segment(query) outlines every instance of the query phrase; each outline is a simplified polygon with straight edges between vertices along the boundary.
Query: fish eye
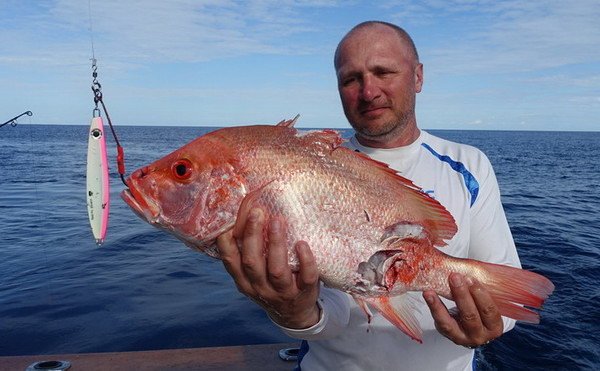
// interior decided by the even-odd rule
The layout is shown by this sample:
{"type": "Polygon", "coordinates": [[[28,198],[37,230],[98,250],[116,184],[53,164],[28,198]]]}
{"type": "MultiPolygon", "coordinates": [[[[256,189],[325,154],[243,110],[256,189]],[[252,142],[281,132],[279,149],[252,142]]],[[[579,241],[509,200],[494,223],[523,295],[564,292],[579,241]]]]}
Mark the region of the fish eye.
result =
{"type": "Polygon", "coordinates": [[[177,161],[172,165],[172,172],[176,179],[183,180],[190,178],[192,171],[192,165],[190,161],[186,159],[182,159],[177,161]]]}

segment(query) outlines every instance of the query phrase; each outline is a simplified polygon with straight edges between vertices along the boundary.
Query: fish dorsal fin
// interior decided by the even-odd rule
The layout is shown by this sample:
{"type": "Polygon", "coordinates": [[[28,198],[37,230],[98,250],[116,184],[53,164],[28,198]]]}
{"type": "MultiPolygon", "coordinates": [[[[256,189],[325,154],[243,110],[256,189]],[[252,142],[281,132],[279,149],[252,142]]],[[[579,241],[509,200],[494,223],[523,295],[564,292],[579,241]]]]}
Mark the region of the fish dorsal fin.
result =
{"type": "Polygon", "coordinates": [[[276,126],[290,127],[294,127],[297,121],[300,116],[300,114],[298,114],[292,119],[283,120],[277,123],[276,126]]]}
{"type": "MultiPolygon", "coordinates": [[[[400,175],[399,172],[389,167],[386,163],[372,159],[369,156],[359,152],[355,152],[348,149],[364,161],[368,162],[387,176],[391,178],[393,182],[398,182],[407,188],[406,196],[409,201],[413,202],[414,206],[418,207],[426,218],[424,226],[428,231],[433,232],[430,236],[431,241],[434,246],[444,246],[448,244],[444,241],[450,239],[457,233],[457,227],[454,218],[443,205],[423,191],[423,189],[408,179],[400,175]]],[[[397,221],[398,226],[406,221],[397,221]]],[[[394,226],[387,226],[391,228],[394,226]]]]}
{"type": "Polygon", "coordinates": [[[381,170],[405,185],[411,188],[422,192],[422,188],[416,185],[410,180],[400,175],[398,171],[390,167],[387,163],[380,161],[376,160],[361,152],[353,151],[356,156],[360,157],[364,160],[371,163],[381,170]]]}

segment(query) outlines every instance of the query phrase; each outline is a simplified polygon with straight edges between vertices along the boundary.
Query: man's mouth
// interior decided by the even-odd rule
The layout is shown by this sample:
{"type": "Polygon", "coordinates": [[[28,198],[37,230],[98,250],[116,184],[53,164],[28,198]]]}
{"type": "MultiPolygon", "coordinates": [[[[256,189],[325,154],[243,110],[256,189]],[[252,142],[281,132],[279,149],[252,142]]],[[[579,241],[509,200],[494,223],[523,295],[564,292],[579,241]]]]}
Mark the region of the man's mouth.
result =
{"type": "Polygon", "coordinates": [[[368,107],[360,110],[359,113],[364,116],[377,116],[383,113],[389,107],[385,106],[377,106],[375,107],[368,107]]]}

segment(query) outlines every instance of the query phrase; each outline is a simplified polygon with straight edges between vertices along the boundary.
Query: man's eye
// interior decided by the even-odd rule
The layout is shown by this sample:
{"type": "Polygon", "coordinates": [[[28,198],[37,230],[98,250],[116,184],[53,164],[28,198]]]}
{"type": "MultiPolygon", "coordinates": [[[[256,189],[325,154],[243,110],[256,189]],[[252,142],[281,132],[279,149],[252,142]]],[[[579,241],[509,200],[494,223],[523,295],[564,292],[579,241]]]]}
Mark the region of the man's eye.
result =
{"type": "Polygon", "coordinates": [[[347,86],[355,82],[356,80],[356,78],[355,77],[352,77],[344,79],[342,83],[344,85],[342,86],[347,86]]]}
{"type": "Polygon", "coordinates": [[[378,76],[386,76],[392,74],[392,71],[388,70],[379,70],[381,71],[377,71],[376,74],[378,76]]]}

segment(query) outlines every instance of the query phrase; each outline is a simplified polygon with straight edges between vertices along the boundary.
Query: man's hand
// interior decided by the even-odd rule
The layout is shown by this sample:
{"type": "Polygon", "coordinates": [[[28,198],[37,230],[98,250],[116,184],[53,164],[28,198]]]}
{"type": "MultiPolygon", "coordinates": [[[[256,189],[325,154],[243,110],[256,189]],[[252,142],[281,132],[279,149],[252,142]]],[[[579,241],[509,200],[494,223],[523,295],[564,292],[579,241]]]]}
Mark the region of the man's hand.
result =
{"type": "Polygon", "coordinates": [[[240,215],[233,230],[222,235],[216,240],[221,258],[226,269],[233,278],[239,291],[249,297],[265,309],[273,320],[284,327],[300,329],[310,327],[319,321],[320,311],[317,305],[319,290],[319,278],[315,259],[307,243],[302,241],[296,243],[295,248],[299,262],[299,271],[293,273],[288,263],[288,247],[286,243],[285,227],[279,219],[273,218],[269,221],[268,234],[268,246],[266,245],[263,232],[265,225],[264,214],[261,209],[252,209],[247,216],[240,215]]]}
{"type": "Polygon", "coordinates": [[[456,303],[458,312],[454,314],[450,313],[435,292],[430,290],[422,293],[429,307],[435,322],[436,329],[443,335],[457,344],[471,348],[485,344],[503,334],[504,325],[498,308],[493,299],[483,285],[476,281],[457,273],[452,273],[449,277],[449,282],[453,299],[456,303]]]}

